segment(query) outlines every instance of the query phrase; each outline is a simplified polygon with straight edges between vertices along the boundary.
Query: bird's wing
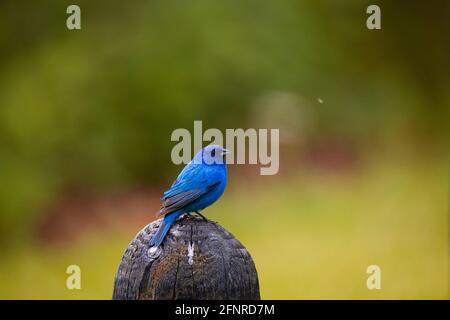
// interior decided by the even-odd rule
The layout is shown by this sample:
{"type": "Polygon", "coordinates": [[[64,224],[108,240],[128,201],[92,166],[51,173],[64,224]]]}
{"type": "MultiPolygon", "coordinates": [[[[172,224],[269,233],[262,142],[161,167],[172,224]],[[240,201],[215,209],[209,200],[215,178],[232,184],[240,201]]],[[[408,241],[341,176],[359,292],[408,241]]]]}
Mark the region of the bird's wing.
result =
{"type": "Polygon", "coordinates": [[[164,215],[178,210],[188,205],[201,196],[205,194],[210,191],[221,182],[216,182],[211,184],[204,187],[193,189],[186,191],[177,193],[177,194],[167,198],[164,201],[159,212],[158,211],[157,216],[164,215]]]}
{"type": "Polygon", "coordinates": [[[201,196],[210,191],[220,183],[220,181],[212,181],[206,177],[200,166],[195,165],[185,168],[180,174],[170,189],[164,192],[162,199],[163,203],[157,215],[164,215],[178,210],[188,205],[201,196]]]}
{"type": "Polygon", "coordinates": [[[161,200],[165,200],[179,193],[189,190],[191,186],[195,180],[202,180],[204,176],[199,165],[188,164],[181,172],[170,188],[163,193],[161,200]]]}

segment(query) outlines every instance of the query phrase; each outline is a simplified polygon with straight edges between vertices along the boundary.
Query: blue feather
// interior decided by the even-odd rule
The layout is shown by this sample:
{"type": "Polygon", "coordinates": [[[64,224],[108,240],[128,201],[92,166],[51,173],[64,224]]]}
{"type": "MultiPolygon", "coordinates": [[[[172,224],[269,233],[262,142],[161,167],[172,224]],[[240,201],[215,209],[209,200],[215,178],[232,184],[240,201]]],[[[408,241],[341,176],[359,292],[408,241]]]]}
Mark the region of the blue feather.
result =
{"type": "Polygon", "coordinates": [[[150,244],[154,246],[159,246],[163,241],[174,221],[182,214],[202,210],[215,202],[224,192],[227,182],[227,172],[226,168],[225,157],[227,150],[217,145],[210,145],[201,150],[184,168],[170,188],[164,192],[162,197],[163,203],[158,215],[165,215],[163,220],[157,231],[151,240],[150,244]]]}

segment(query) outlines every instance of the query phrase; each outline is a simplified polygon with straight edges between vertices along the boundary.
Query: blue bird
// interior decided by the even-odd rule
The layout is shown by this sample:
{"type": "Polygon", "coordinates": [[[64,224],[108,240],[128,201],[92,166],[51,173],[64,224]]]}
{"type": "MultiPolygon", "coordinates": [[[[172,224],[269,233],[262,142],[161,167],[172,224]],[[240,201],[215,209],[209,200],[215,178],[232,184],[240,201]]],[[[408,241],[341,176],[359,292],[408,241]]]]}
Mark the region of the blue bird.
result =
{"type": "Polygon", "coordinates": [[[194,158],[186,165],[170,188],[162,195],[163,204],[156,216],[164,215],[164,218],[155,234],[150,242],[150,246],[159,246],[163,241],[173,222],[184,213],[188,213],[195,212],[204,218],[199,212],[212,204],[223,194],[227,183],[227,171],[225,159],[228,150],[218,145],[209,145],[196,154],[194,158]]]}

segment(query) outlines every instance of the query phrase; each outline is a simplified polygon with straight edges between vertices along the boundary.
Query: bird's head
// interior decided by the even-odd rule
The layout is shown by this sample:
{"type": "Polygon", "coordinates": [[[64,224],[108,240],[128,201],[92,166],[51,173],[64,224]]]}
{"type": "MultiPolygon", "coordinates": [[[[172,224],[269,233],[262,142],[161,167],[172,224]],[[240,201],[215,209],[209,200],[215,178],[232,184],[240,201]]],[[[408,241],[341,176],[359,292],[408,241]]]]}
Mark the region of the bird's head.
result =
{"type": "Polygon", "coordinates": [[[228,150],[219,145],[209,145],[196,154],[194,158],[194,163],[201,164],[213,165],[218,164],[223,164],[222,165],[226,164],[226,155],[230,153],[228,150]]]}

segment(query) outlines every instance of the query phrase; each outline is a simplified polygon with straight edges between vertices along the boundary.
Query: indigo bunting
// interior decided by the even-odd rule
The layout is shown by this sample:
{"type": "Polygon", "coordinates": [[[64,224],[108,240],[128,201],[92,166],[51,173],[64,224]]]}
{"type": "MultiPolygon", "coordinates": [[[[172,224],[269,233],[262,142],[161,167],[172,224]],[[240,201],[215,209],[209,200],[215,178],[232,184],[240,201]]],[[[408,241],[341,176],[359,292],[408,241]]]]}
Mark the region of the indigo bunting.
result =
{"type": "Polygon", "coordinates": [[[150,242],[150,246],[159,246],[163,241],[173,222],[184,213],[188,213],[195,212],[203,217],[199,211],[213,204],[224,192],[227,182],[227,172],[225,158],[229,151],[218,145],[209,145],[196,154],[192,160],[186,165],[170,188],[162,195],[163,204],[156,216],[164,215],[164,218],[155,234],[150,242]]]}

